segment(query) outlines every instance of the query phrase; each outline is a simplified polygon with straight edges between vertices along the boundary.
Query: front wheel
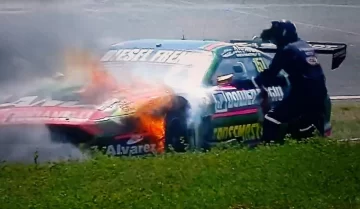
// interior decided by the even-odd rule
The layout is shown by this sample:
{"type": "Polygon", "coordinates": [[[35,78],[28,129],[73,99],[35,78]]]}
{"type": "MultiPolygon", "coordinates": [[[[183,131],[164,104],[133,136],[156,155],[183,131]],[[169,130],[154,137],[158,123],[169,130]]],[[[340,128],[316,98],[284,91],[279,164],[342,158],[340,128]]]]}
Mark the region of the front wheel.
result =
{"type": "Polygon", "coordinates": [[[189,143],[191,137],[190,137],[186,121],[186,114],[181,111],[171,111],[166,115],[165,122],[165,142],[166,150],[170,150],[172,149],[176,152],[185,152],[189,143]]]}
{"type": "Polygon", "coordinates": [[[169,112],[166,117],[165,122],[166,123],[165,128],[165,140],[166,150],[173,150],[176,152],[184,152],[190,150],[196,150],[207,149],[206,141],[210,138],[212,133],[210,124],[207,120],[203,119],[198,123],[189,124],[187,116],[186,111],[176,111],[172,112],[169,112]]]}

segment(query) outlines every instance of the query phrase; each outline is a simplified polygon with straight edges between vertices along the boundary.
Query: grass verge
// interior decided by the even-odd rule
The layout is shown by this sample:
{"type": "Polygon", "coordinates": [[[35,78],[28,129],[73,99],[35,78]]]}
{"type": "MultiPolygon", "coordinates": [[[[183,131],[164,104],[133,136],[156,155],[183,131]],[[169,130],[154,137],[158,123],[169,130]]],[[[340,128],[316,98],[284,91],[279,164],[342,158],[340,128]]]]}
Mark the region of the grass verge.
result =
{"type": "Polygon", "coordinates": [[[332,111],[332,116],[333,134],[332,138],[337,139],[359,138],[360,136],[360,103],[346,102],[337,102],[333,104],[332,111]]]}
{"type": "MultiPolygon", "coordinates": [[[[215,150],[209,153],[168,154],[154,158],[130,158],[122,159],[100,156],[95,159],[84,162],[67,162],[43,165],[34,165],[4,164],[0,165],[0,208],[140,208],[217,208],[301,208],[322,209],[337,208],[341,209],[360,208],[360,144],[341,143],[333,141],[325,141],[321,139],[315,139],[307,143],[300,143],[288,142],[285,146],[261,147],[251,150],[232,148],[225,150],[215,150]]],[[[355,137],[359,130],[360,105],[336,104],[334,108],[334,137],[355,137]]]]}

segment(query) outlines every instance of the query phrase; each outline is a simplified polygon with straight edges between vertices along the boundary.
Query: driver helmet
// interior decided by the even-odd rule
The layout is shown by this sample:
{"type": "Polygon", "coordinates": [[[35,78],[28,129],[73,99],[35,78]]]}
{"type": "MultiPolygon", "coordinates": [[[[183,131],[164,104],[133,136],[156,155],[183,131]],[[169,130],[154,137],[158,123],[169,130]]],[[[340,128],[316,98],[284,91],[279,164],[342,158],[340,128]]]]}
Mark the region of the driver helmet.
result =
{"type": "Polygon", "coordinates": [[[278,46],[284,46],[288,44],[296,41],[299,39],[298,36],[296,26],[295,24],[288,20],[282,20],[278,21],[272,21],[271,23],[271,27],[262,31],[260,38],[265,41],[269,41],[274,44],[278,46]]]}

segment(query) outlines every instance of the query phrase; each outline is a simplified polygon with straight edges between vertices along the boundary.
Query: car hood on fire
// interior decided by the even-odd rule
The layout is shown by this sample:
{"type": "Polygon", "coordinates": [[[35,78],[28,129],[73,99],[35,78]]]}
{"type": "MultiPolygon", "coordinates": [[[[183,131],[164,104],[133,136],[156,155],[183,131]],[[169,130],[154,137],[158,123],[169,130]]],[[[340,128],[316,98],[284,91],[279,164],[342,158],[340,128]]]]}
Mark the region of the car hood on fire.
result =
{"type": "Polygon", "coordinates": [[[7,96],[1,99],[0,104],[1,109],[7,108],[26,107],[42,107],[46,108],[55,107],[83,108],[103,110],[112,107],[116,104],[118,108],[120,103],[124,108],[125,106],[131,111],[135,111],[137,107],[142,105],[155,98],[156,98],[172,94],[170,89],[163,85],[158,84],[156,85],[146,85],[146,84],[130,86],[120,86],[116,88],[108,89],[103,86],[77,85],[66,84],[59,82],[51,82],[51,83],[28,91],[7,96]]]}

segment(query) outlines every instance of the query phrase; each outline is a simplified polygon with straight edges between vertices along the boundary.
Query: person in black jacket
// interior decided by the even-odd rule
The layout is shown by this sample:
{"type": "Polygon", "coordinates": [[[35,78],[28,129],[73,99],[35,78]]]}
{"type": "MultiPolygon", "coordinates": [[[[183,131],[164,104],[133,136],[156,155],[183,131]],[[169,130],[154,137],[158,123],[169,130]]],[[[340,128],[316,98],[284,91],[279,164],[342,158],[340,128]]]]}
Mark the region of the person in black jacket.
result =
{"type": "MultiPolygon", "coordinates": [[[[262,141],[268,144],[271,140],[282,143],[285,135],[281,133],[280,124],[287,123],[304,115],[303,124],[310,124],[318,122],[322,120],[322,114],[324,111],[324,102],[327,97],[327,90],[325,78],[322,67],[319,63],[314,50],[307,42],[299,38],[297,32],[295,24],[287,20],[280,21],[272,21],[270,29],[264,29],[260,37],[263,41],[269,41],[277,46],[277,51],[268,69],[259,74],[253,81],[257,87],[262,86],[268,81],[276,77],[279,72],[283,70],[287,73],[291,85],[291,89],[287,97],[282,100],[275,108],[269,110],[265,116],[263,124],[263,132],[262,141]]],[[[320,124],[319,132],[324,134],[320,124]]]]}

